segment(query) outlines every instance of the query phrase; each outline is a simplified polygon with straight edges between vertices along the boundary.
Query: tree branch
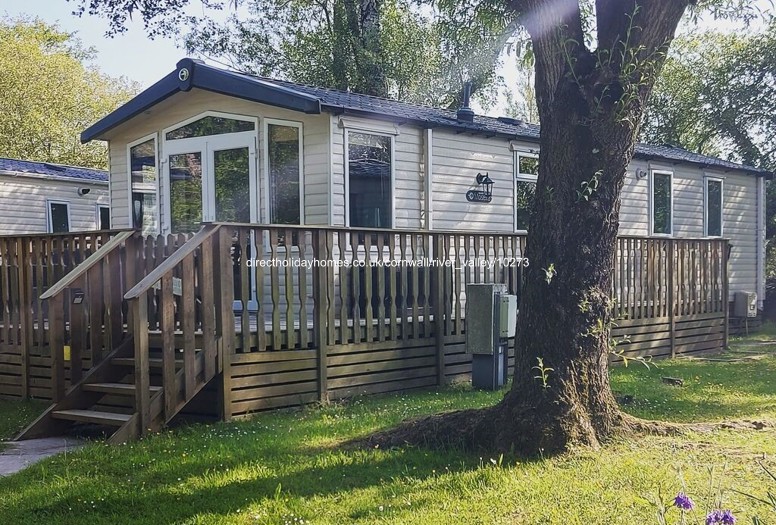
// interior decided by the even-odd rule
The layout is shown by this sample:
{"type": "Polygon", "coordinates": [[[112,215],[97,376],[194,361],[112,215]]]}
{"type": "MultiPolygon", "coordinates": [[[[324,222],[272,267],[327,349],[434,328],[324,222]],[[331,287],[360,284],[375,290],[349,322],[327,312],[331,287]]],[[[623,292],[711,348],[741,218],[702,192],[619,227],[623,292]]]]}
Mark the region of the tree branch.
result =
{"type": "Polygon", "coordinates": [[[516,0],[510,5],[514,8],[522,8],[518,13],[519,19],[531,37],[535,59],[537,104],[541,118],[543,114],[550,111],[556,90],[564,74],[568,69],[570,61],[572,66],[582,55],[588,54],[585,45],[580,8],[578,0],[516,0]]]}

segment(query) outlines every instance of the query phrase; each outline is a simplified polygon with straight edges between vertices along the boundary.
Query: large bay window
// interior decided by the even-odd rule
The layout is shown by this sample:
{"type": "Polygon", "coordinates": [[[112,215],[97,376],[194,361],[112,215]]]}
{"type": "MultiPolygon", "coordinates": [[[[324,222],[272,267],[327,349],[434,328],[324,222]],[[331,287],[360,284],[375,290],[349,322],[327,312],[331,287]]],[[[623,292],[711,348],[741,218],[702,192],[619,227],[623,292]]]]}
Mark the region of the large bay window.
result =
{"type": "Polygon", "coordinates": [[[516,153],[515,160],[515,230],[519,232],[524,232],[528,230],[529,219],[535,196],[536,185],[538,174],[538,157],[532,154],[516,153]]]}
{"type": "Polygon", "coordinates": [[[346,172],[348,189],[349,226],[369,228],[391,228],[393,224],[393,213],[392,174],[393,168],[392,149],[393,137],[386,135],[349,131],[345,134],[347,138],[347,168],[346,172]]]}
{"type": "Polygon", "coordinates": [[[145,138],[129,146],[129,161],[131,176],[131,217],[133,227],[140,230],[143,235],[154,235],[159,233],[158,183],[156,155],[156,137],[145,138]]]}

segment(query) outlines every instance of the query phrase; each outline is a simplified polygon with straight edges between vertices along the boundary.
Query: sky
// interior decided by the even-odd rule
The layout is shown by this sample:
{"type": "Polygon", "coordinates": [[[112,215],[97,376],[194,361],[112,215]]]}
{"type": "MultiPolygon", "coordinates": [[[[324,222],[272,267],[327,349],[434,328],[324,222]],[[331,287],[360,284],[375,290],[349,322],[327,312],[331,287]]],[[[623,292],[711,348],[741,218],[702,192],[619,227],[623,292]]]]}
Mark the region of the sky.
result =
{"type": "MultiPolygon", "coordinates": [[[[148,39],[140,21],[134,21],[129,24],[129,30],[124,34],[110,38],[105,36],[108,25],[106,21],[97,17],[84,16],[79,18],[71,13],[77,4],[63,0],[0,0],[0,16],[12,16],[29,15],[38,17],[49,23],[57,23],[63,30],[76,33],[87,46],[94,46],[97,50],[97,56],[94,64],[103,72],[114,77],[124,76],[139,83],[144,88],[149,86],[174,69],[176,62],[185,56],[184,50],[177,48],[173,40],[165,38],[148,39]]],[[[699,29],[741,30],[740,28],[725,21],[708,21],[701,21],[699,29]]],[[[517,77],[516,72],[503,67],[500,72],[508,84],[514,84],[517,77]]],[[[503,113],[504,101],[488,112],[496,116],[503,113]]],[[[771,0],[754,0],[756,4],[764,9],[771,7],[771,0]]],[[[688,30],[690,26],[685,26],[683,30],[688,30]]]]}

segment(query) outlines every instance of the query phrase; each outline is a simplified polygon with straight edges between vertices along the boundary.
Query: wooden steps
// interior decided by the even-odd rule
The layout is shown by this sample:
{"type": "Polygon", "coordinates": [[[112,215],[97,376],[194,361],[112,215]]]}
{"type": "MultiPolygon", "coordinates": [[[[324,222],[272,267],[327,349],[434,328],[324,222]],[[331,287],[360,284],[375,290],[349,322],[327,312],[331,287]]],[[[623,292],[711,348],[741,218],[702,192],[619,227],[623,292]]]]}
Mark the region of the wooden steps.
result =
{"type": "MultiPolygon", "coordinates": [[[[130,357],[128,358],[114,358],[111,363],[117,366],[132,367],[136,366],[135,365],[134,358],[130,357]]],[[[162,369],[162,358],[151,358],[148,360],[150,368],[162,369]]],[[[183,360],[176,360],[175,363],[176,369],[183,367],[183,360]]]]}
{"type": "MultiPolygon", "coordinates": [[[[134,396],[136,388],[134,384],[120,383],[87,383],[82,386],[83,390],[91,392],[97,392],[106,394],[134,396]]],[[[154,394],[161,391],[163,387],[155,386],[151,386],[149,389],[152,394],[154,394]]]]}
{"type": "Polygon", "coordinates": [[[51,413],[53,418],[58,419],[76,422],[89,423],[105,426],[113,426],[120,427],[131,420],[132,414],[123,414],[111,412],[106,412],[90,410],[76,409],[68,410],[56,410],[51,413]]]}

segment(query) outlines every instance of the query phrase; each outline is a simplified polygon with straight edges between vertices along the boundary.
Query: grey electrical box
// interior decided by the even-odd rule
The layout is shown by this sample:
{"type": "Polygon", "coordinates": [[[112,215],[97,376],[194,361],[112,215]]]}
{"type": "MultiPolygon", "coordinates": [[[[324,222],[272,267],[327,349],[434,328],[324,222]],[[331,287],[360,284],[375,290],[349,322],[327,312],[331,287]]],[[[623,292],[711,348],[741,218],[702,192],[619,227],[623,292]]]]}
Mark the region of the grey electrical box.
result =
{"type": "Polygon", "coordinates": [[[498,295],[499,307],[499,334],[500,338],[508,338],[515,337],[517,309],[517,297],[514,295],[498,295]]]}
{"type": "Polygon", "coordinates": [[[496,326],[496,307],[495,298],[507,292],[506,284],[467,284],[466,289],[466,348],[468,353],[490,355],[494,353],[495,349],[494,327],[496,326]]]}
{"type": "Polygon", "coordinates": [[[752,318],[757,316],[757,295],[753,292],[735,292],[733,312],[734,317],[742,317],[740,318],[748,317],[752,318]]]}
{"type": "Polygon", "coordinates": [[[474,388],[493,390],[500,388],[506,383],[508,352],[508,338],[514,336],[517,312],[517,298],[513,295],[508,295],[506,284],[468,284],[466,288],[466,351],[472,354],[472,384],[474,388]]]}

